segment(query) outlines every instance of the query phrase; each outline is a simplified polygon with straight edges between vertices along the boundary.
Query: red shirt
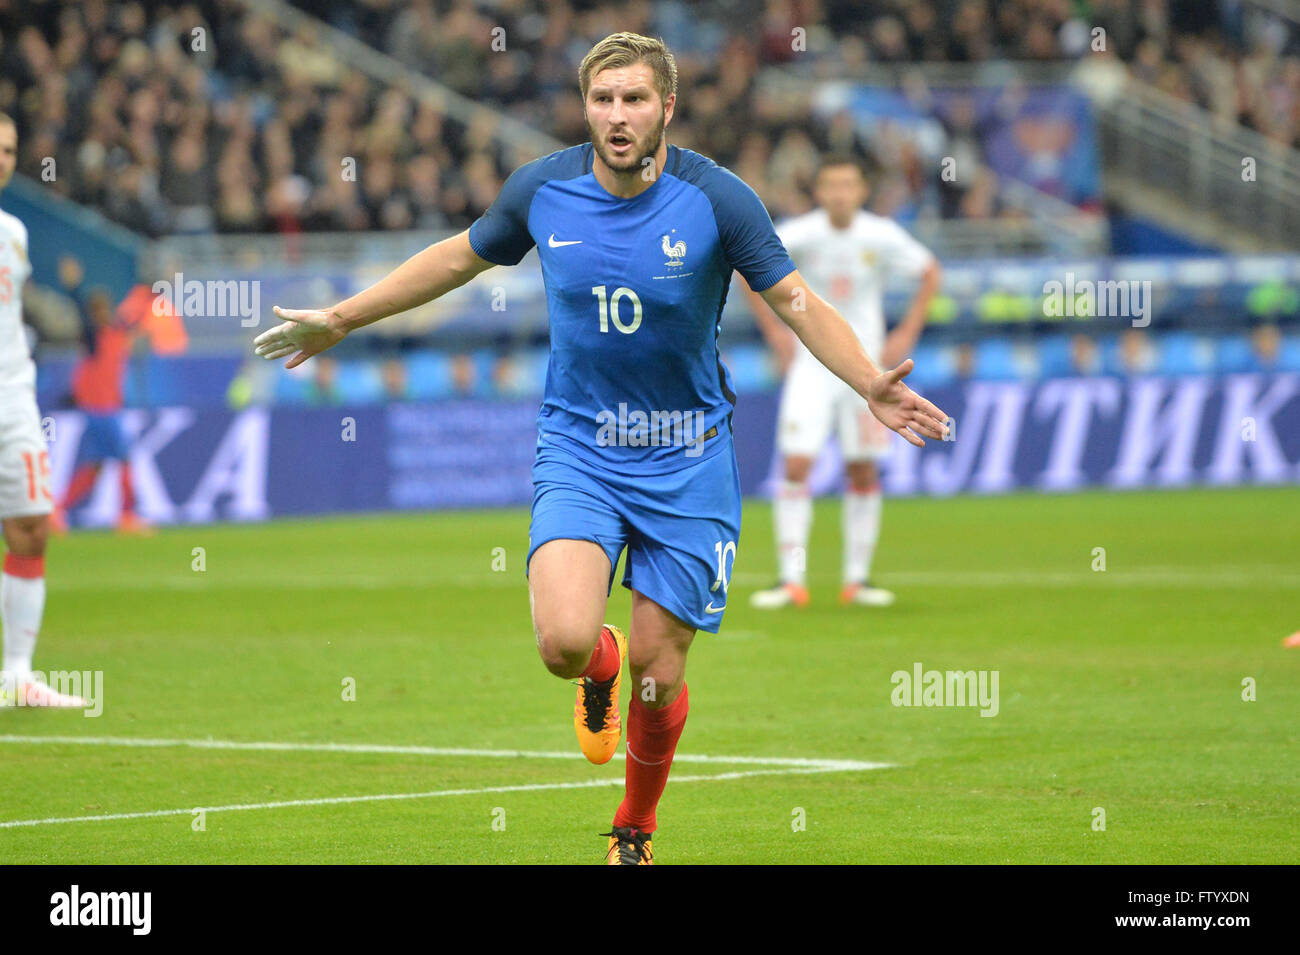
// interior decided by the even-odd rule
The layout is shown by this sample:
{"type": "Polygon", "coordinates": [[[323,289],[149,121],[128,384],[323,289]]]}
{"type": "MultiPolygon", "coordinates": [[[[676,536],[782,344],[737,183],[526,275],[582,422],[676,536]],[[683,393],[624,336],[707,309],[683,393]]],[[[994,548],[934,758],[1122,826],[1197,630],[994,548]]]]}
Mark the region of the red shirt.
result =
{"type": "Polygon", "coordinates": [[[108,412],[120,410],[123,404],[122,384],[135,333],[143,331],[149,333],[154,352],[168,355],[185,350],[187,338],[183,325],[167,299],[156,295],[148,284],[139,284],[133,287],[116,311],[113,323],[96,329],[93,351],[79,362],[73,374],[73,395],[78,406],[89,411],[108,412]]]}
{"type": "Polygon", "coordinates": [[[122,379],[131,350],[132,336],[130,331],[114,325],[100,327],[96,332],[94,350],[77,364],[73,377],[73,395],[78,406],[89,411],[106,412],[119,410],[122,406],[122,379]]]}

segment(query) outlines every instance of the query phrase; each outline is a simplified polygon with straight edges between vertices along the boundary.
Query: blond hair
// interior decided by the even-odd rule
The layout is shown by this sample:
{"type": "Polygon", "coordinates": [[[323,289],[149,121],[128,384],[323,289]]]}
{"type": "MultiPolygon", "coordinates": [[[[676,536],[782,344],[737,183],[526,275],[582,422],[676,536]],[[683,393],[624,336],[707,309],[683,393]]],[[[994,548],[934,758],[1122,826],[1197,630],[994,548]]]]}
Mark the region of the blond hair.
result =
{"type": "Polygon", "coordinates": [[[652,68],[656,88],[664,104],[670,96],[677,92],[677,70],[673,55],[661,40],[627,32],[619,32],[608,36],[596,43],[584,57],[579,67],[579,81],[582,95],[585,101],[593,76],[606,69],[627,67],[639,63],[644,63],[652,68]]]}

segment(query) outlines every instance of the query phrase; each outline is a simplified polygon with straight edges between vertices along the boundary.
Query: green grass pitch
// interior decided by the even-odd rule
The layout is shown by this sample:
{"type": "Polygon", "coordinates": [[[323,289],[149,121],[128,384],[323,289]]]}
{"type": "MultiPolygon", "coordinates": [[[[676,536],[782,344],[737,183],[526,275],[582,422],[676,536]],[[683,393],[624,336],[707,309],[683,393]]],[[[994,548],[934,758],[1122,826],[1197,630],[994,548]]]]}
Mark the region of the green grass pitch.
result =
{"type": "MultiPolygon", "coordinates": [[[[809,562],[813,605],[804,611],[755,612],[745,598],[774,578],[769,505],[749,501],[722,634],[697,636],[688,670],[692,709],[678,753],[719,759],[678,763],[660,808],[656,853],[660,863],[1245,863],[1298,861],[1295,808],[1300,791],[1300,651],[1280,646],[1300,625],[1300,491],[1279,488],[887,500],[875,578],[899,594],[890,610],[839,607],[839,502],[819,501],[809,562]],[[975,708],[892,706],[891,674],[920,662],[926,669],[998,671],[999,714],[984,719],[975,708]],[[889,769],[831,769],[797,759],[890,763],[889,769]],[[782,759],[784,763],[723,762],[723,757],[782,759]]],[[[151,540],[85,532],[51,543],[49,594],[37,668],[103,671],[103,714],[0,709],[1,822],[78,819],[0,828],[0,858],[6,862],[117,863],[597,863],[620,791],[623,766],[528,754],[574,754],[571,686],[546,674],[535,654],[523,569],[526,511],[288,520],[261,525],[170,528],[151,540]],[[195,741],[281,743],[281,748],[227,748],[195,741]],[[358,744],[355,752],[307,748],[311,744],[358,744]]],[[[617,586],[606,616],[625,625],[630,601],[617,586]]]]}

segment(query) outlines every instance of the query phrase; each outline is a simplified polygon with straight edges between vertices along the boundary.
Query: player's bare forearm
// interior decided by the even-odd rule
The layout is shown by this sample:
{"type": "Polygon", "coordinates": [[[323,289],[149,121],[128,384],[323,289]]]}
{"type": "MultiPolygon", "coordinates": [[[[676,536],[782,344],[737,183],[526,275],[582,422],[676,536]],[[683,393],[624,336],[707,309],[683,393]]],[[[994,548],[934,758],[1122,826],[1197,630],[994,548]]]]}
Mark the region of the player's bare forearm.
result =
{"type": "Polygon", "coordinates": [[[327,310],[335,315],[341,329],[346,333],[433,300],[461,286],[493,264],[482,259],[472,250],[466,231],[430,246],[410,258],[372,286],[327,310]]]}
{"type": "Polygon", "coordinates": [[[841,314],[809,289],[797,270],[760,294],[821,363],[865,398],[871,411],[881,422],[917,447],[923,445],[926,437],[935,439],[947,437],[948,429],[944,412],[909,388],[902,380],[912,369],[911,359],[882,373],[865,353],[854,331],[841,314]]]}
{"type": "Polygon", "coordinates": [[[291,356],[285,367],[291,368],[332,347],[354,330],[435,299],[460,286],[493,265],[473,252],[467,231],[432,245],[416,254],[371,287],[330,308],[305,310],[274,307],[274,312],[283,322],[254,339],[255,353],[269,361],[291,356]]]}
{"type": "Polygon", "coordinates": [[[779,340],[778,336],[790,334],[789,330],[785,328],[775,318],[772,311],[760,295],[747,288],[746,295],[749,300],[750,309],[755,319],[755,323],[766,342],[771,346],[775,347],[775,342],[779,340]]]}
{"type": "Polygon", "coordinates": [[[746,293],[755,322],[763,338],[776,357],[783,371],[789,364],[794,352],[794,334],[775,315],[762,296],[746,286],[746,293]]]}
{"type": "Polygon", "coordinates": [[[940,286],[942,271],[936,260],[926,268],[922,275],[920,286],[898,326],[887,337],[883,348],[882,361],[888,368],[907,357],[914,349],[924,328],[930,305],[940,286]]]}
{"type": "Polygon", "coordinates": [[[881,373],[865,352],[854,330],[839,312],[807,286],[797,270],[761,293],[761,297],[822,364],[861,395],[867,397],[870,383],[881,373]]]}

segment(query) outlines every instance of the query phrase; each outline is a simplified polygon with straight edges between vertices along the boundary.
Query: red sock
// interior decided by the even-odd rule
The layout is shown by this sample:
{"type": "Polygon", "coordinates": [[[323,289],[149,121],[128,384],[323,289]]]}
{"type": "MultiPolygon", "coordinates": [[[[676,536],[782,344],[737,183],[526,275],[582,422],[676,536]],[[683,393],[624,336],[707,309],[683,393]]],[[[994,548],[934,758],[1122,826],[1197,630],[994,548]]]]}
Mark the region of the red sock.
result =
{"type": "Polygon", "coordinates": [[[129,463],[122,461],[120,467],[122,514],[130,514],[134,512],[135,506],[135,496],[129,463]]]}
{"type": "Polygon", "coordinates": [[[644,704],[636,693],[632,695],[627,727],[625,797],[614,818],[613,825],[617,827],[632,827],[648,833],[655,831],[657,823],[655,812],[667,781],[673,756],[684,726],[689,708],[687,687],[684,683],[678,698],[662,709],[652,709],[644,704]]]}
{"type": "Polygon", "coordinates": [[[612,679],[619,671],[621,667],[621,658],[617,644],[612,634],[606,629],[602,627],[601,634],[587,667],[579,676],[584,677],[589,677],[597,682],[604,682],[612,679]]]}
{"type": "Polygon", "coordinates": [[[3,572],[14,577],[29,579],[38,579],[43,577],[45,573],[45,559],[43,555],[33,556],[20,556],[8,551],[3,558],[3,572]]]}
{"type": "Polygon", "coordinates": [[[100,469],[98,464],[84,464],[76,470],[65,493],[61,507],[65,510],[73,508],[93,487],[100,469]]]}

